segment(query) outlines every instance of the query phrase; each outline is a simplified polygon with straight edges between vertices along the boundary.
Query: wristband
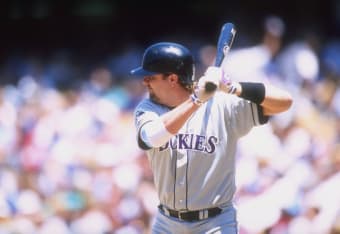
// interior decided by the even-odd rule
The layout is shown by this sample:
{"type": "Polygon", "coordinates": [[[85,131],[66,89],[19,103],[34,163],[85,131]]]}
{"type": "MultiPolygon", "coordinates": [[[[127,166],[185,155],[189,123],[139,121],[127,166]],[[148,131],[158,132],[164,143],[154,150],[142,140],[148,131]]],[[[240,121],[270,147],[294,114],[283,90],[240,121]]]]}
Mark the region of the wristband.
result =
{"type": "Polygon", "coordinates": [[[241,97],[252,102],[257,104],[261,104],[263,101],[265,97],[265,87],[263,83],[247,82],[239,82],[242,88],[242,93],[241,91],[240,97],[241,97]]]}
{"type": "Polygon", "coordinates": [[[191,99],[195,105],[200,106],[204,103],[197,97],[195,93],[194,93],[190,95],[191,99]]]}

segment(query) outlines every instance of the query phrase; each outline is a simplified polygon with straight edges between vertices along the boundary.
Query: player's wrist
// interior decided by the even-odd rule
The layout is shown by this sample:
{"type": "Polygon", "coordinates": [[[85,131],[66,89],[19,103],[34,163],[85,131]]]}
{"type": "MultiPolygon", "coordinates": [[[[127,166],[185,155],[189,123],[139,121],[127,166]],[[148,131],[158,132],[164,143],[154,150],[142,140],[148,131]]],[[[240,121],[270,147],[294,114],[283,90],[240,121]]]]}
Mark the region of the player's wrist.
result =
{"type": "Polygon", "coordinates": [[[197,106],[201,106],[204,102],[198,98],[196,94],[194,93],[193,92],[190,96],[191,101],[197,106]]]}
{"type": "Polygon", "coordinates": [[[224,74],[221,79],[220,82],[220,90],[221,90],[226,93],[231,94],[239,95],[241,92],[241,87],[239,83],[231,80],[228,75],[224,74]]]}

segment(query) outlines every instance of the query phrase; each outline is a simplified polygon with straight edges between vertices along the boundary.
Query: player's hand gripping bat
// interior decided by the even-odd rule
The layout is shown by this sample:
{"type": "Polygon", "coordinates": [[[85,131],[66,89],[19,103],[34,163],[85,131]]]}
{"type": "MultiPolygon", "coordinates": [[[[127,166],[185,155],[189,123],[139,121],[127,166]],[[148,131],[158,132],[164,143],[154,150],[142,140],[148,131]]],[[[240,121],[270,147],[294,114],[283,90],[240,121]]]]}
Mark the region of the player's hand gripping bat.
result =
{"type": "MultiPolygon", "coordinates": [[[[217,44],[217,50],[216,55],[215,62],[214,66],[220,67],[222,63],[229,51],[232,45],[236,33],[236,29],[233,23],[227,22],[229,23],[225,23],[222,27],[221,30],[217,44]]],[[[205,91],[210,92],[214,91],[218,87],[213,83],[207,83],[205,86],[205,91]]]]}

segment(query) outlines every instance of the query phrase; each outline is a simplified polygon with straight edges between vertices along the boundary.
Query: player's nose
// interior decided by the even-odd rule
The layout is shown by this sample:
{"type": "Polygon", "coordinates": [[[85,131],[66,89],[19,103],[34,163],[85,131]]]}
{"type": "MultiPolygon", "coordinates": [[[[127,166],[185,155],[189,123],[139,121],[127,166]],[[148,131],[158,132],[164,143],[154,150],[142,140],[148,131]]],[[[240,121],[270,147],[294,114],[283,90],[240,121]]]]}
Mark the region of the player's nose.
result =
{"type": "Polygon", "coordinates": [[[151,80],[149,76],[145,76],[143,79],[143,84],[147,86],[149,84],[150,80],[151,80]]]}

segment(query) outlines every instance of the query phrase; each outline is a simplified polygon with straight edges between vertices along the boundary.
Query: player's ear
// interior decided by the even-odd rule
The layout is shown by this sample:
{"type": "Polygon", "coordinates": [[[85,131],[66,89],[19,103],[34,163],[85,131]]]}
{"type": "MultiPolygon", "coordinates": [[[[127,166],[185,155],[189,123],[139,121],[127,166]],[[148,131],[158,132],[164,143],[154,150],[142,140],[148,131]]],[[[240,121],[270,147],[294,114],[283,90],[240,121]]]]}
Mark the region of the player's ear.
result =
{"type": "Polygon", "coordinates": [[[171,85],[172,87],[179,82],[179,78],[178,75],[174,74],[170,74],[168,78],[170,83],[171,83],[171,85]]]}

